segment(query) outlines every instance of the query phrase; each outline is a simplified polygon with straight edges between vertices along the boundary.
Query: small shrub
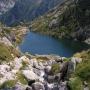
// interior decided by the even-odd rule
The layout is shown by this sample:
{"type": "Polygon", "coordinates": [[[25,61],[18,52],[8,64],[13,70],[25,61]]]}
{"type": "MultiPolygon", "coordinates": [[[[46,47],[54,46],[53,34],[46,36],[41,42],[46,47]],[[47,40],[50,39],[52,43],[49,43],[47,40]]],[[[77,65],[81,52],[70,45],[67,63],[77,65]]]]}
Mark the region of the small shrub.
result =
{"type": "Polygon", "coordinates": [[[21,66],[20,70],[24,70],[28,65],[28,62],[22,61],[22,68],[21,66]]]}
{"type": "Polygon", "coordinates": [[[14,80],[10,80],[5,82],[0,86],[0,89],[9,88],[14,87],[16,83],[16,81],[14,80]]]}
{"type": "Polygon", "coordinates": [[[90,80],[90,61],[86,61],[85,63],[85,61],[81,63],[77,66],[75,74],[81,78],[83,80],[90,80]]]}
{"type": "Polygon", "coordinates": [[[37,57],[37,60],[40,61],[47,61],[50,60],[46,57],[37,57]]]}
{"type": "Polygon", "coordinates": [[[70,61],[70,58],[65,58],[63,61],[68,62],[66,61],[70,61]]]}
{"type": "Polygon", "coordinates": [[[60,72],[60,65],[58,64],[53,64],[51,70],[51,74],[56,74],[60,72]]]}
{"type": "Polygon", "coordinates": [[[82,81],[81,82],[80,78],[76,77],[75,78],[71,78],[69,82],[68,81],[68,85],[70,89],[71,90],[83,90],[82,81]]]}
{"type": "Polygon", "coordinates": [[[20,72],[18,73],[17,74],[17,80],[22,84],[26,84],[24,85],[28,84],[28,82],[24,75],[20,72]]]}
{"type": "Polygon", "coordinates": [[[4,61],[7,62],[13,59],[11,55],[10,48],[2,44],[0,44],[0,63],[4,61]]]}

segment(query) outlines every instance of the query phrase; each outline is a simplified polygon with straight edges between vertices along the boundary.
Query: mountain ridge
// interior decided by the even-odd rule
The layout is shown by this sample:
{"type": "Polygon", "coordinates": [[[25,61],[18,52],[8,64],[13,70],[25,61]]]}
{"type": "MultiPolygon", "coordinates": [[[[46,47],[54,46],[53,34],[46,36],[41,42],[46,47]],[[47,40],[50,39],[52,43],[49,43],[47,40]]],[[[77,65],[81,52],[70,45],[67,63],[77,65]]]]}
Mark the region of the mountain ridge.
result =
{"type": "Polygon", "coordinates": [[[75,1],[71,0],[68,0],[62,4],[51,11],[50,11],[46,14],[45,15],[40,17],[40,18],[33,21],[31,25],[31,26],[33,30],[34,31],[46,34],[53,36],[57,38],[66,38],[82,41],[86,41],[84,42],[90,43],[90,20],[89,22],[90,16],[90,10],[89,6],[90,2],[87,0],[87,2],[83,1],[85,0],[80,0],[76,1],[76,0],[75,1]]]}
{"type": "Polygon", "coordinates": [[[59,4],[57,3],[61,3],[65,0],[36,0],[38,1],[34,0],[35,1],[29,0],[18,0],[15,4],[13,8],[4,14],[0,16],[0,20],[8,25],[10,25],[16,23],[25,22],[29,22],[34,19],[34,18],[44,14],[46,12],[57,5],[59,4]]]}
{"type": "Polygon", "coordinates": [[[0,15],[1,15],[5,13],[9,10],[14,7],[16,0],[0,0],[0,15]]]}

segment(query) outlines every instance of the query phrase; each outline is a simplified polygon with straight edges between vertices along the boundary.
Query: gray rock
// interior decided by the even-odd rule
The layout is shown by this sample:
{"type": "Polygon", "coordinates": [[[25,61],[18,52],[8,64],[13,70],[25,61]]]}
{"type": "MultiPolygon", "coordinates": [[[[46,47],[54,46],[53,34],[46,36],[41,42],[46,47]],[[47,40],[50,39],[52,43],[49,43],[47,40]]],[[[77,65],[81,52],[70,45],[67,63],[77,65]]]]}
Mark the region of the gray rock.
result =
{"type": "Polygon", "coordinates": [[[49,74],[47,78],[48,80],[47,79],[48,83],[53,83],[55,79],[55,76],[51,76],[49,74]]]}
{"type": "Polygon", "coordinates": [[[12,8],[14,7],[15,3],[16,0],[0,0],[0,14],[2,14],[6,12],[12,8]]]}
{"type": "Polygon", "coordinates": [[[44,69],[44,67],[40,62],[39,64],[36,60],[34,61],[33,62],[33,67],[37,69],[42,70],[44,69]]]}
{"type": "Polygon", "coordinates": [[[33,90],[45,90],[44,85],[42,83],[38,82],[34,83],[32,86],[33,90]]]}
{"type": "Polygon", "coordinates": [[[28,86],[27,88],[26,86],[26,90],[32,90],[32,87],[28,86]]]}
{"type": "Polygon", "coordinates": [[[41,75],[41,74],[40,70],[39,70],[35,68],[33,68],[33,72],[39,76],[41,75]]]}
{"type": "Polygon", "coordinates": [[[39,70],[35,68],[33,68],[34,73],[41,77],[45,76],[43,75],[45,74],[43,70],[39,70]]]}
{"type": "Polygon", "coordinates": [[[89,87],[85,87],[84,90],[90,90],[89,87]]]}
{"type": "Polygon", "coordinates": [[[70,62],[67,62],[63,63],[63,64],[60,71],[61,75],[60,76],[60,80],[64,80],[67,76],[68,64],[70,62]]]}
{"type": "Polygon", "coordinates": [[[71,61],[74,63],[81,63],[82,62],[82,58],[74,57],[72,57],[71,61]]]}
{"type": "Polygon", "coordinates": [[[51,66],[46,66],[44,70],[46,74],[49,74],[51,70],[51,66]]]}
{"type": "Polygon", "coordinates": [[[85,80],[84,82],[84,90],[90,90],[88,86],[88,84],[85,80]]]}
{"type": "Polygon", "coordinates": [[[68,64],[68,68],[67,73],[71,73],[74,72],[76,66],[75,63],[74,64],[71,60],[68,64]]]}
{"type": "Polygon", "coordinates": [[[54,19],[50,22],[49,27],[50,28],[58,27],[59,26],[59,22],[58,19],[54,19]]]}
{"type": "Polygon", "coordinates": [[[28,70],[23,70],[22,73],[28,80],[38,80],[38,76],[32,71],[28,70]]]}
{"type": "Polygon", "coordinates": [[[26,88],[26,86],[20,84],[16,84],[15,87],[12,88],[12,90],[25,90],[26,88]]]}
{"type": "Polygon", "coordinates": [[[59,86],[59,90],[68,90],[67,87],[67,82],[65,81],[63,82],[61,82],[59,86]]]}

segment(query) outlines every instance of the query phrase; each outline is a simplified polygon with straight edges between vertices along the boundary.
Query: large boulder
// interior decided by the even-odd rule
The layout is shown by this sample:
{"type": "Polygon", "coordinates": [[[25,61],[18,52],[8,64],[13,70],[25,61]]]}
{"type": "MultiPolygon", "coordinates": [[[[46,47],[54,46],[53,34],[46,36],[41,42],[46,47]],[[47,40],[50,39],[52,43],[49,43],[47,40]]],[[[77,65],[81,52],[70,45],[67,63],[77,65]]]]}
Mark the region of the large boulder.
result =
{"type": "Polygon", "coordinates": [[[29,61],[31,62],[33,67],[40,70],[43,70],[44,68],[43,64],[40,62],[38,62],[36,58],[32,59],[29,61]]]}
{"type": "Polygon", "coordinates": [[[13,62],[10,62],[10,64],[13,68],[14,66],[14,69],[19,70],[22,66],[22,60],[20,58],[16,57],[13,62]]]}
{"type": "Polygon", "coordinates": [[[50,22],[49,27],[50,28],[54,28],[59,26],[59,22],[58,19],[54,19],[50,22]]]}
{"type": "Polygon", "coordinates": [[[32,87],[28,86],[27,88],[26,86],[26,90],[32,90],[32,87]]]}
{"type": "Polygon", "coordinates": [[[0,65],[0,85],[9,80],[14,80],[15,78],[15,74],[11,72],[13,71],[10,71],[10,66],[6,65],[0,65]]]}
{"type": "Polygon", "coordinates": [[[45,88],[45,90],[52,90],[53,86],[53,84],[46,83],[44,86],[45,88]]]}
{"type": "Polygon", "coordinates": [[[10,90],[25,90],[26,88],[26,86],[18,83],[10,90]]]}
{"type": "Polygon", "coordinates": [[[48,83],[53,83],[55,79],[55,76],[52,76],[48,75],[47,79],[48,83]]]}
{"type": "Polygon", "coordinates": [[[51,66],[46,66],[44,70],[46,74],[49,74],[51,70],[51,66]]]}
{"type": "Polygon", "coordinates": [[[8,46],[12,46],[12,43],[6,38],[8,37],[3,37],[1,38],[0,39],[0,43],[3,43],[8,46]]]}
{"type": "Polygon", "coordinates": [[[45,76],[43,75],[45,74],[43,70],[39,70],[35,68],[33,68],[34,73],[41,77],[45,76]]]}
{"type": "Polygon", "coordinates": [[[23,70],[22,73],[28,80],[38,80],[38,77],[33,71],[29,70],[23,70]]]}
{"type": "MultiPolygon", "coordinates": [[[[63,82],[61,82],[59,88],[59,90],[69,90],[67,87],[67,82],[65,81],[63,82]]],[[[54,90],[56,90],[55,88],[54,90]]]]}
{"type": "Polygon", "coordinates": [[[42,83],[38,82],[34,83],[32,86],[33,90],[45,90],[44,85],[42,83]]]}
{"type": "Polygon", "coordinates": [[[32,69],[31,66],[29,58],[25,57],[27,56],[23,56],[19,58],[17,57],[15,58],[13,62],[10,63],[10,64],[14,69],[18,70],[22,68],[24,63],[26,65],[27,65],[29,69],[32,69]]]}
{"type": "Polygon", "coordinates": [[[71,58],[71,60],[68,66],[69,67],[69,69],[72,69],[72,71],[75,71],[76,68],[76,64],[81,63],[82,62],[82,58],[74,57],[71,58]],[[72,65],[72,66],[71,65],[72,65]],[[71,67],[70,66],[71,66],[71,67]]]}
{"type": "Polygon", "coordinates": [[[74,57],[72,57],[71,61],[75,63],[76,62],[77,63],[81,63],[82,62],[82,58],[74,57]]]}
{"type": "Polygon", "coordinates": [[[0,0],[0,15],[3,14],[8,11],[12,8],[14,7],[15,3],[16,0],[0,0]]]}

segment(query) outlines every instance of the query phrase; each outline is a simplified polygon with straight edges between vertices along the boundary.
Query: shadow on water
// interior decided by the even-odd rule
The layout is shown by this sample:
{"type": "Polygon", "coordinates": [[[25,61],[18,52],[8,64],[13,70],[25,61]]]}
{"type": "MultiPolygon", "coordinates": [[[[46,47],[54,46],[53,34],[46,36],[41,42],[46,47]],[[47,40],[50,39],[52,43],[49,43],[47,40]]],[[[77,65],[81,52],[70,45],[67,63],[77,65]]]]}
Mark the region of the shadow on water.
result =
{"type": "Polygon", "coordinates": [[[45,35],[42,35],[37,33],[29,32],[24,38],[23,42],[21,43],[19,47],[20,47],[20,49],[23,53],[28,52],[32,54],[56,54],[62,56],[69,57],[78,52],[83,51],[81,50],[86,50],[86,49],[90,48],[90,46],[82,42],[69,40],[65,39],[58,40],[58,39],[45,35]]]}

